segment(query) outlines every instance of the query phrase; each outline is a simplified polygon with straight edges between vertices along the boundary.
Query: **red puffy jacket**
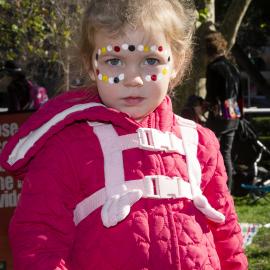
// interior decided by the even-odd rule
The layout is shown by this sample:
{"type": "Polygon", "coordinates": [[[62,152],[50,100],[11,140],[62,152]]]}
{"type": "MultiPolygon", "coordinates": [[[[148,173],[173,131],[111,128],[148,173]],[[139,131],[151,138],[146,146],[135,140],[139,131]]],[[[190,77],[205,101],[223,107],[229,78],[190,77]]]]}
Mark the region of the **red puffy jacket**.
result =
{"type": "MultiPolygon", "coordinates": [[[[233,203],[226,184],[227,179],[217,140],[211,131],[199,125],[197,127],[199,141],[197,155],[202,171],[201,189],[211,205],[225,215],[225,223],[219,224],[210,221],[194,206],[193,201],[187,198],[175,199],[156,199],[142,198],[132,206],[129,215],[115,226],[107,228],[102,224],[99,207],[76,226],[73,221],[73,212],[77,204],[90,195],[104,187],[104,159],[99,141],[87,121],[111,123],[119,135],[134,133],[140,127],[149,127],[178,134],[176,116],[172,113],[171,100],[167,97],[158,108],[139,124],[125,114],[102,106],[93,107],[71,113],[59,122],[38,134],[37,130],[57,114],[77,104],[85,104],[89,102],[99,102],[98,98],[94,99],[83,90],[64,94],[47,103],[24,124],[19,131],[8,143],[2,153],[2,166],[15,174],[23,176],[24,182],[20,199],[10,226],[9,232],[14,261],[14,270],[27,269],[43,270],[57,269],[84,270],[97,269],[102,270],[131,269],[163,269],[243,270],[247,268],[247,261],[242,248],[242,238],[233,203]],[[20,151],[18,160],[13,161],[11,155],[20,141],[30,149],[20,151]],[[34,134],[39,138],[30,146],[28,139],[34,134]]],[[[188,174],[185,156],[178,153],[168,153],[160,151],[150,151],[135,148],[123,151],[125,180],[140,179],[147,175],[166,175],[170,177],[179,176],[188,182],[188,174]]]]}

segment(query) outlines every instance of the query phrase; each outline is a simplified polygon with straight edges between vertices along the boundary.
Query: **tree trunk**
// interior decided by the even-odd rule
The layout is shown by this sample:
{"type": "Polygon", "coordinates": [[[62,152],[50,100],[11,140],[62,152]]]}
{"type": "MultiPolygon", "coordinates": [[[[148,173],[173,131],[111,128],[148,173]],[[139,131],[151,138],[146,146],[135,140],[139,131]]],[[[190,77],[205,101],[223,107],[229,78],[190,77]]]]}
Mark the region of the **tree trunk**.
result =
{"type": "MultiPolygon", "coordinates": [[[[205,76],[206,68],[204,40],[205,36],[209,30],[214,30],[215,18],[215,0],[204,0],[204,6],[208,11],[208,17],[207,21],[200,25],[196,33],[196,38],[193,62],[192,65],[192,71],[190,75],[188,80],[182,85],[176,88],[175,94],[173,98],[174,109],[176,113],[180,112],[188,96],[192,94],[196,94],[204,98],[206,93],[205,84],[205,76]]],[[[225,17],[221,27],[221,31],[224,36],[228,42],[230,49],[234,43],[241,23],[246,12],[248,7],[252,0],[232,0],[225,17]]]]}
{"type": "Polygon", "coordinates": [[[243,19],[250,4],[252,0],[233,0],[230,5],[227,11],[221,26],[220,30],[226,39],[228,43],[228,51],[232,48],[235,43],[238,31],[243,19]]]}
{"type": "Polygon", "coordinates": [[[204,3],[205,7],[208,11],[207,21],[209,22],[209,21],[213,23],[215,22],[215,0],[204,0],[204,3]]]}
{"type": "Polygon", "coordinates": [[[205,59],[204,44],[203,40],[205,35],[214,24],[215,20],[215,0],[204,0],[204,6],[208,11],[207,17],[207,21],[201,24],[196,31],[196,36],[194,50],[194,54],[191,73],[189,75],[187,80],[175,89],[173,99],[174,111],[179,114],[185,103],[187,99],[190,95],[195,94],[199,95],[203,97],[205,96],[205,70],[206,64],[205,59]]]}

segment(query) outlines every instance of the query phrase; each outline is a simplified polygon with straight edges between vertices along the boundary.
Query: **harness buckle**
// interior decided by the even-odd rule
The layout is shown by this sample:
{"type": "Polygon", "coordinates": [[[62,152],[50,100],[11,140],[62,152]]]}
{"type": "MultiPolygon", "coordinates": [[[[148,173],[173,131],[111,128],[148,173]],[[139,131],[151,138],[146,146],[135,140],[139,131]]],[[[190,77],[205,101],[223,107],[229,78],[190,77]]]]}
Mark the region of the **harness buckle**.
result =
{"type": "Polygon", "coordinates": [[[156,129],[148,128],[139,128],[137,131],[138,136],[139,140],[140,148],[148,150],[157,151],[173,152],[178,151],[177,149],[177,145],[178,145],[176,141],[178,139],[173,133],[169,132],[163,132],[156,129]]]}
{"type": "Polygon", "coordinates": [[[179,196],[179,185],[178,183],[180,179],[179,177],[175,177],[171,178],[167,176],[159,175],[151,175],[149,176],[145,176],[144,181],[144,187],[146,196],[144,197],[161,198],[178,198],[179,196]]]}

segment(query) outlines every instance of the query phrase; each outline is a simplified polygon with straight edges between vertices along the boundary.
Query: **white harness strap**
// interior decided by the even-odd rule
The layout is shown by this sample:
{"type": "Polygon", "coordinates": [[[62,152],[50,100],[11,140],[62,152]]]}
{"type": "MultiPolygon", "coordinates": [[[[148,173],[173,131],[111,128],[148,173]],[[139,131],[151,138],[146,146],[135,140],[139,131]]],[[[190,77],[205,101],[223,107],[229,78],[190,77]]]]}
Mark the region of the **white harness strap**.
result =
{"type": "Polygon", "coordinates": [[[99,139],[100,144],[102,149],[104,161],[105,185],[108,197],[112,196],[116,194],[114,190],[117,185],[118,190],[121,185],[123,185],[125,181],[124,174],[123,159],[122,152],[119,148],[120,142],[119,137],[112,125],[107,124],[105,125],[96,125],[92,128],[99,139]]]}
{"type": "Polygon", "coordinates": [[[217,223],[221,223],[225,221],[225,216],[210,205],[206,197],[203,195],[200,187],[201,183],[201,169],[200,164],[197,158],[198,134],[196,128],[196,124],[192,121],[185,119],[179,117],[178,120],[183,140],[183,143],[186,155],[186,159],[188,168],[189,182],[190,183],[193,197],[193,201],[196,208],[202,212],[207,218],[217,223]]]}
{"type": "MultiPolygon", "coordinates": [[[[77,205],[74,214],[74,222],[76,226],[84,219],[94,211],[98,208],[102,206],[107,202],[111,203],[111,198],[113,198],[114,203],[118,204],[116,208],[113,213],[103,213],[103,219],[108,219],[108,216],[113,219],[117,215],[116,211],[124,211],[121,209],[127,205],[119,205],[119,201],[123,196],[126,196],[125,204],[130,203],[129,199],[130,195],[135,195],[136,200],[133,203],[140,199],[141,197],[148,198],[186,198],[191,199],[193,198],[189,182],[184,181],[178,177],[170,178],[166,176],[158,175],[154,175],[150,176],[146,176],[144,179],[125,181],[126,183],[119,186],[114,186],[110,193],[115,195],[107,196],[107,187],[99,190],[82,201],[77,205]]],[[[113,226],[108,223],[110,222],[105,222],[108,227],[113,226]]],[[[120,202],[120,204],[124,202],[120,202]]],[[[119,222],[120,220],[116,221],[119,222]]]]}
{"type": "Polygon", "coordinates": [[[198,136],[195,123],[178,117],[178,119],[183,141],[173,134],[168,132],[164,133],[158,130],[139,128],[137,133],[120,136],[119,137],[112,125],[97,123],[88,123],[93,126],[94,132],[98,137],[103,153],[104,161],[105,183],[105,187],[91,195],[78,204],[74,211],[74,221],[76,225],[95,210],[99,207],[103,205],[101,213],[102,222],[107,228],[115,225],[122,220],[129,214],[131,206],[142,197],[149,198],[186,198],[194,200],[194,205],[210,219],[216,222],[224,222],[224,216],[213,208],[211,207],[206,198],[202,194],[200,187],[201,179],[201,170],[197,155],[198,136]],[[187,163],[190,183],[186,182],[179,177],[170,178],[166,176],[160,175],[145,176],[145,178],[136,180],[125,181],[122,151],[137,147],[147,150],[156,151],[176,152],[182,154],[186,154],[187,163]]]}

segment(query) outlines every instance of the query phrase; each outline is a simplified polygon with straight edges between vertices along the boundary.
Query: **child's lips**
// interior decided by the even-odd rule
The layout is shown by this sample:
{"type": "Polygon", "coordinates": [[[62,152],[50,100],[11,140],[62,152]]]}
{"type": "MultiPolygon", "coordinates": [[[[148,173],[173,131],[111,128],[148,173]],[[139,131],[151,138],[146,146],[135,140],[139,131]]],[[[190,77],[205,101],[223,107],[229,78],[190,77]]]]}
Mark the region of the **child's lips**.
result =
{"type": "Polygon", "coordinates": [[[131,96],[129,97],[123,98],[124,102],[128,105],[132,105],[131,106],[140,104],[145,98],[141,97],[135,97],[131,96]]]}

